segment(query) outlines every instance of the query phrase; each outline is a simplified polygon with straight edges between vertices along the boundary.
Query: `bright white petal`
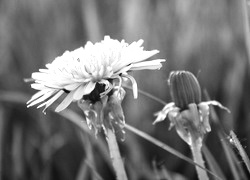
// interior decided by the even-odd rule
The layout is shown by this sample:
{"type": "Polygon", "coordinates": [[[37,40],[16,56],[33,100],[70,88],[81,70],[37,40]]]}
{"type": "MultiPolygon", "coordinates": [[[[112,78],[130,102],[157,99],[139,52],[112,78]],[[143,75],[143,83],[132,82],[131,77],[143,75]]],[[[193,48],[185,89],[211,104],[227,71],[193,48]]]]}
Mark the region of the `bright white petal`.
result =
{"type": "Polygon", "coordinates": [[[132,82],[132,86],[134,99],[137,99],[138,95],[138,89],[136,81],[133,77],[129,75],[128,75],[123,76],[127,78],[132,82]]]}
{"type": "Polygon", "coordinates": [[[57,112],[59,112],[63,110],[69,106],[69,105],[73,100],[73,96],[75,92],[76,91],[71,91],[65,98],[57,107],[55,110],[57,112]]]}
{"type": "Polygon", "coordinates": [[[31,88],[38,90],[42,90],[46,88],[43,84],[36,83],[32,83],[34,84],[31,84],[31,88]]]}
{"type": "Polygon", "coordinates": [[[49,92],[50,91],[52,90],[50,89],[45,89],[40,91],[39,91],[31,97],[31,99],[26,103],[28,104],[36,99],[49,92]]]}
{"type": "Polygon", "coordinates": [[[153,56],[158,53],[160,52],[157,50],[153,50],[151,51],[142,51],[140,54],[139,52],[137,56],[135,53],[135,59],[134,57],[133,63],[139,62],[147,59],[153,56]]]}
{"type": "Polygon", "coordinates": [[[96,83],[93,83],[91,80],[89,83],[82,85],[76,89],[75,94],[74,92],[73,99],[76,100],[80,100],[84,94],[85,95],[86,95],[90,93],[94,90],[95,86],[96,83]]]}
{"type": "Polygon", "coordinates": [[[55,93],[57,91],[51,90],[50,91],[43,95],[39,98],[34,101],[27,106],[28,107],[30,107],[34,105],[38,104],[47,99],[55,93]]]}
{"type": "Polygon", "coordinates": [[[226,107],[224,106],[220,103],[217,101],[213,100],[211,101],[202,102],[199,104],[203,105],[204,104],[208,105],[212,105],[220,107],[220,108],[226,110],[229,114],[230,112],[230,110],[226,107]]]}
{"type": "Polygon", "coordinates": [[[74,84],[69,84],[65,86],[64,85],[64,89],[68,90],[69,91],[75,90],[75,89],[79,87],[82,83],[72,83],[74,84]]]}
{"type": "Polygon", "coordinates": [[[149,69],[153,70],[155,69],[159,69],[163,66],[162,65],[161,63],[166,61],[163,59],[157,59],[159,60],[145,61],[133,64],[132,65],[130,69],[130,70],[134,71],[132,70],[140,70],[149,69]]]}
{"type": "Polygon", "coordinates": [[[54,102],[65,92],[61,90],[60,91],[47,101],[39,105],[37,108],[39,108],[45,105],[46,105],[43,111],[44,113],[46,109],[54,102]]]}
{"type": "Polygon", "coordinates": [[[171,103],[166,104],[162,110],[158,112],[157,112],[153,115],[157,116],[156,120],[153,122],[153,126],[154,125],[159,122],[164,121],[169,113],[170,112],[175,109],[176,109],[176,107],[174,103],[175,102],[171,102],[171,103]]]}
{"type": "Polygon", "coordinates": [[[113,74],[118,75],[124,73],[125,73],[131,69],[132,65],[131,63],[130,65],[126,66],[121,69],[120,69],[116,72],[113,74]]]}

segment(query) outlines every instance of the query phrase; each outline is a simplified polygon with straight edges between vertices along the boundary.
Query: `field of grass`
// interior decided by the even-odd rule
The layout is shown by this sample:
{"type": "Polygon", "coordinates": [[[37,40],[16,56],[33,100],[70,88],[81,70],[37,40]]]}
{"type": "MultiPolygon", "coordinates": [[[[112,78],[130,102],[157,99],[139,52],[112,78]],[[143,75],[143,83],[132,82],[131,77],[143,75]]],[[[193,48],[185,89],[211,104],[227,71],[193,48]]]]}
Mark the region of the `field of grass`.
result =
{"type": "MultiPolygon", "coordinates": [[[[71,104],[68,109],[59,113],[54,112],[57,103],[48,108],[45,116],[41,110],[34,107],[27,108],[26,103],[35,92],[28,83],[24,83],[24,78],[30,78],[32,72],[37,71],[67,50],[72,50],[85,45],[86,41],[98,42],[106,35],[110,35],[113,39],[124,40],[130,43],[140,39],[144,40],[144,49],[149,50],[157,49],[161,52],[155,57],[167,59],[160,71],[139,71],[132,73],[142,91],[137,99],[133,99],[132,89],[125,88],[127,93],[122,105],[127,124],[140,130],[166,144],[187,157],[192,158],[189,147],[177,134],[174,128],[169,131],[169,120],[153,125],[155,118],[154,113],[162,109],[164,104],[148,96],[145,92],[167,103],[171,101],[167,80],[171,70],[187,70],[193,73],[199,81],[202,89],[202,100],[217,100],[230,109],[230,114],[215,107],[211,112],[210,119],[212,131],[205,136],[203,149],[206,167],[222,179],[246,180],[250,178],[249,172],[247,168],[248,158],[243,156],[240,150],[244,150],[249,157],[250,153],[250,78],[249,70],[250,62],[250,42],[248,16],[248,6],[244,0],[233,1],[225,0],[188,0],[184,1],[176,0],[69,0],[0,0],[0,7],[0,180],[57,180],[95,180],[111,180],[116,179],[105,138],[102,132],[96,137],[93,131],[88,129],[82,112],[75,104],[71,104]],[[231,130],[236,134],[238,139],[234,140],[230,135],[231,130]],[[243,149],[237,146],[237,140],[242,144],[243,149]]],[[[194,166],[169,152],[146,140],[126,128],[126,140],[118,142],[125,166],[128,178],[132,180],[193,180],[198,179],[194,166]]],[[[213,176],[209,175],[211,179],[217,179],[213,176]]]]}

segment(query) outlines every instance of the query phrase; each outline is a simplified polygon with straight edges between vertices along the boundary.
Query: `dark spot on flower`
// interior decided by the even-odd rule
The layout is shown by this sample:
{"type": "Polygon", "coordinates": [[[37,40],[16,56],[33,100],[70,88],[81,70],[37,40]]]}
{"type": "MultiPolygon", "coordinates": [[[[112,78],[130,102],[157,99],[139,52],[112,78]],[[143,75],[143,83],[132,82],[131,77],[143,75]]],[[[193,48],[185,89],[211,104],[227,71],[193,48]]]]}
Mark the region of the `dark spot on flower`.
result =
{"type": "Polygon", "coordinates": [[[88,100],[92,102],[93,104],[96,103],[96,102],[101,100],[100,94],[104,92],[105,90],[105,84],[96,83],[94,90],[89,94],[88,95],[84,95],[83,98],[84,100],[88,100]]]}
{"type": "Polygon", "coordinates": [[[62,89],[64,92],[68,94],[69,92],[70,94],[70,91],[65,89],[62,89]]]}

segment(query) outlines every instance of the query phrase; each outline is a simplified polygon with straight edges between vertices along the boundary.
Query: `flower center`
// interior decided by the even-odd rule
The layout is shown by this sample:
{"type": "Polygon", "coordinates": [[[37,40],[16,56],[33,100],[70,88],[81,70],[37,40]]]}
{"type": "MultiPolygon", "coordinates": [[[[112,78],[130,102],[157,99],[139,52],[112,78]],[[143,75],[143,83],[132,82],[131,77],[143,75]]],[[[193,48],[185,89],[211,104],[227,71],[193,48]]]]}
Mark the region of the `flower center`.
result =
{"type": "MultiPolygon", "coordinates": [[[[89,94],[88,95],[84,95],[82,99],[84,100],[88,100],[92,103],[94,104],[95,103],[99,101],[101,101],[101,93],[105,92],[106,90],[106,84],[96,83],[94,90],[89,94]]],[[[107,95],[108,95],[109,97],[110,93],[112,93],[112,89],[107,95]]],[[[109,80],[110,83],[112,83],[112,80],[109,80]]]]}

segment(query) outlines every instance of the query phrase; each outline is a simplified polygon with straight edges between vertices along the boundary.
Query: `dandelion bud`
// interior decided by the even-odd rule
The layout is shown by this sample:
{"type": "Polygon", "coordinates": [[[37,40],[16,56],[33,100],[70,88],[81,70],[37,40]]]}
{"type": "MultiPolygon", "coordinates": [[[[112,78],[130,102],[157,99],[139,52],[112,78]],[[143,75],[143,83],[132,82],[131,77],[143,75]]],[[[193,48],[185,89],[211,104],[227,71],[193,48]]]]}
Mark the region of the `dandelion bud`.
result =
{"type": "Polygon", "coordinates": [[[182,110],[188,109],[188,105],[192,103],[199,104],[201,101],[201,91],[199,83],[197,79],[191,72],[185,71],[174,71],[170,73],[169,79],[170,91],[172,99],[177,107],[178,107],[182,110]]]}

